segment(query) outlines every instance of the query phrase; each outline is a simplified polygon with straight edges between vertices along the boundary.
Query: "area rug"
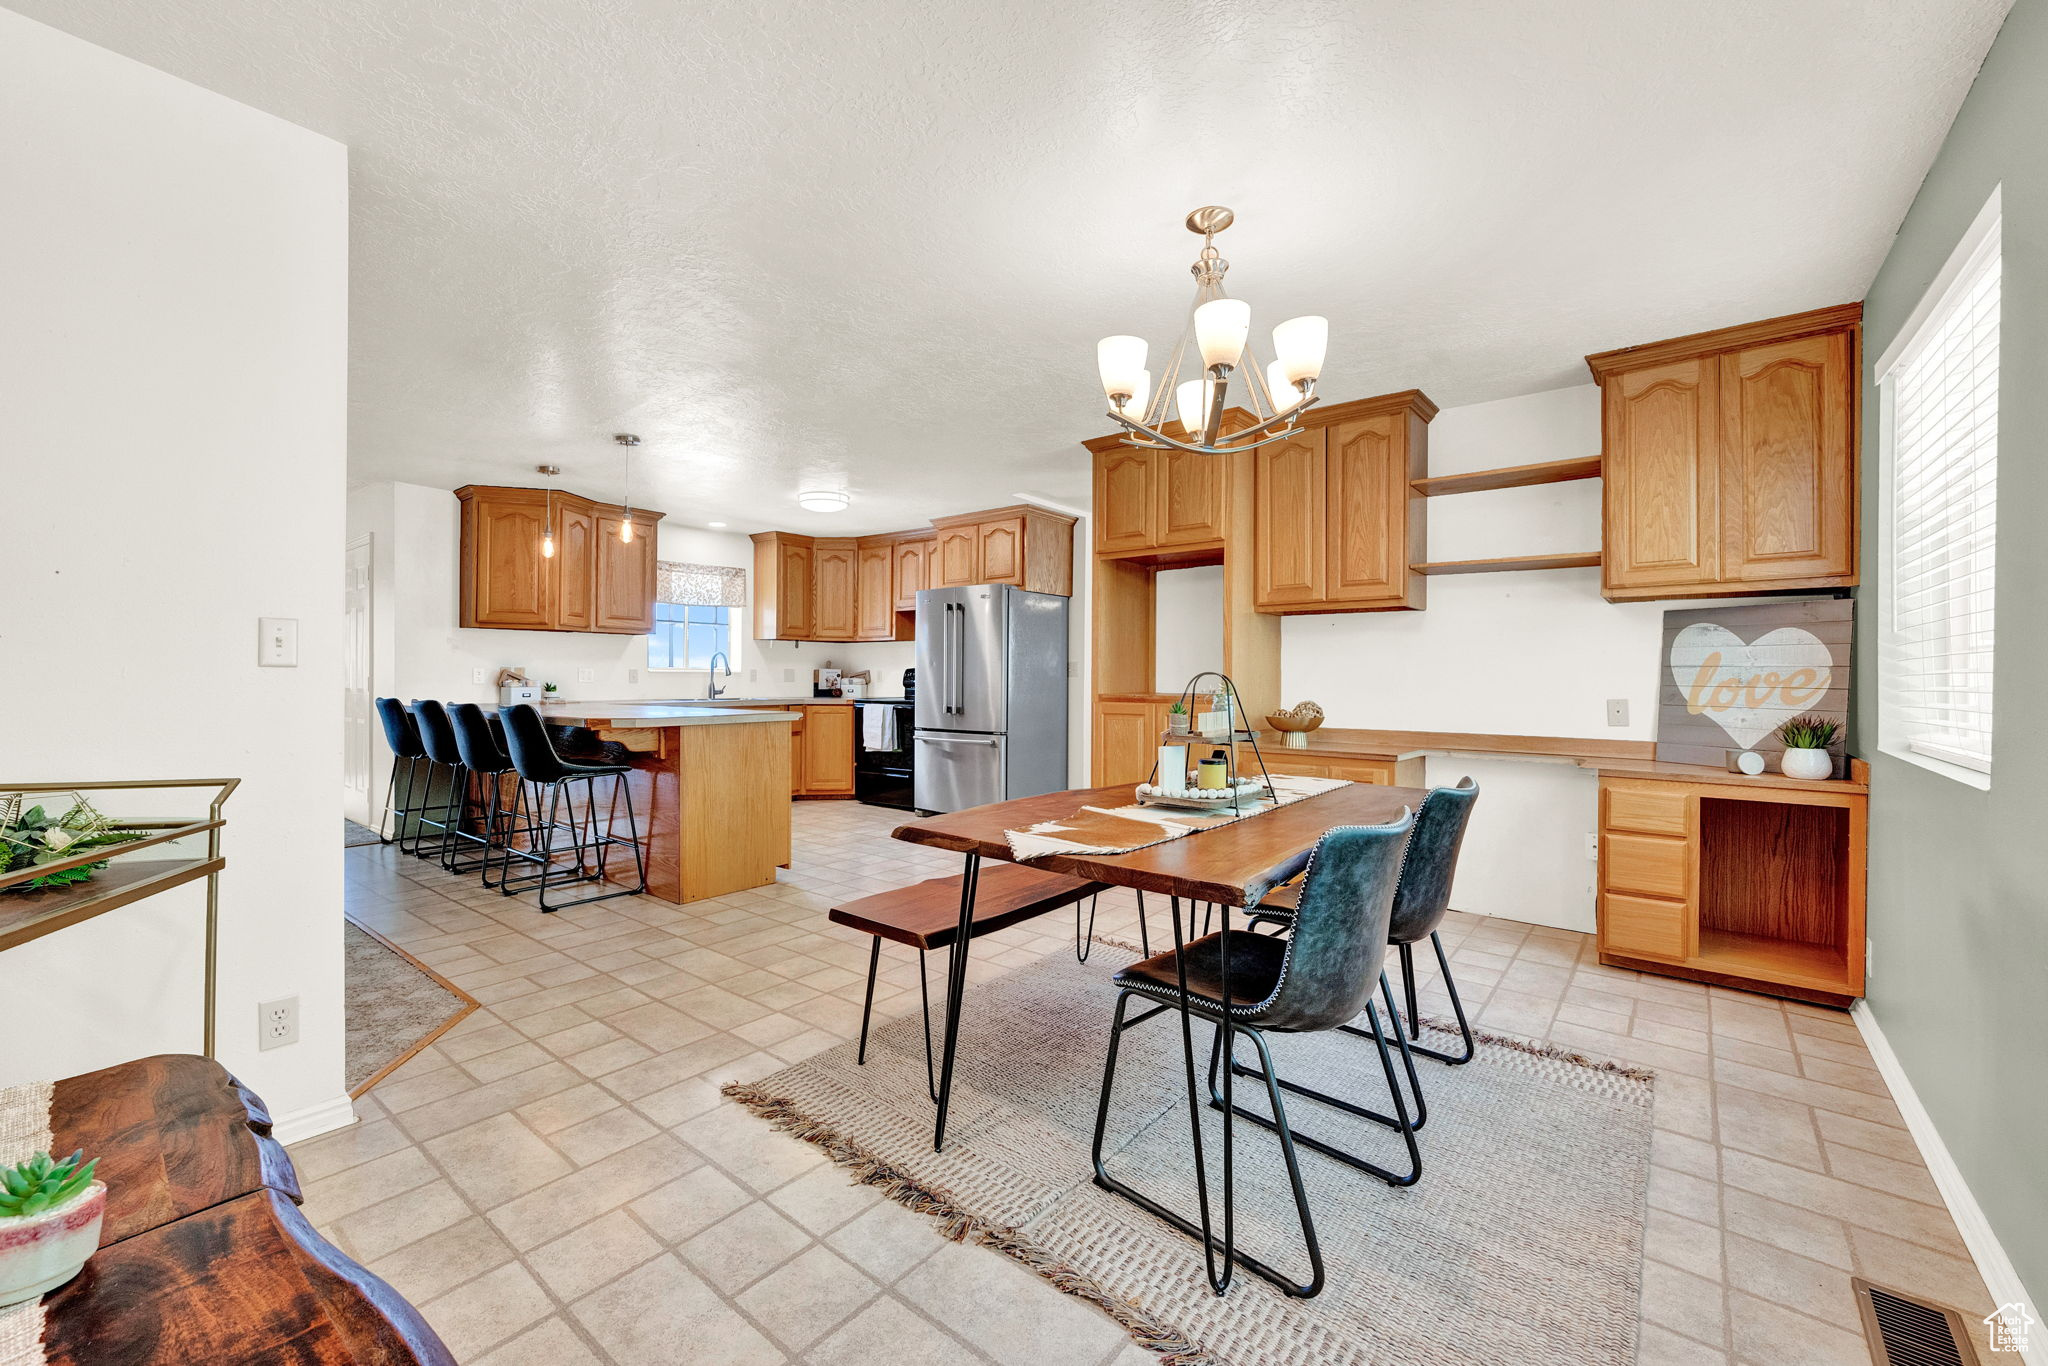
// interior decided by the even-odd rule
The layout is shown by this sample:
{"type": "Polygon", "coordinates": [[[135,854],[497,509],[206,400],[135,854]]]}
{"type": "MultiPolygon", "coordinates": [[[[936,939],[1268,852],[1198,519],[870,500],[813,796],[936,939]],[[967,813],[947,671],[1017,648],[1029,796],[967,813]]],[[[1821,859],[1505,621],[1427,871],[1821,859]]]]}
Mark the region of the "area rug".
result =
{"type": "MultiPolygon", "coordinates": [[[[819,1145],[854,1178],[937,1220],[941,1233],[993,1247],[1102,1309],[1173,1366],[1266,1366],[1271,1363],[1554,1363],[1558,1366],[1634,1362],[1651,1122],[1651,1074],[1484,1035],[1475,1060],[1463,1068],[1420,1062],[1429,1107],[1421,1182],[1399,1190],[1307,1149],[1302,1170],[1329,1275],[1319,1297],[1297,1300],[1243,1271],[1224,1298],[1208,1291],[1199,1244],[1091,1182],[1090,1143],[1115,992],[1109,974],[1136,955],[1117,945],[1081,964],[1059,954],[973,989],[963,1021],[946,1152],[933,1154],[919,1017],[914,1012],[878,1027],[863,1068],[851,1043],[726,1093],[792,1137],[819,1145]]],[[[1190,1216],[1195,1202],[1178,1015],[1172,1011],[1125,1033],[1104,1158],[1111,1173],[1190,1216]]],[[[1309,1271],[1274,1135],[1241,1120],[1236,1127],[1238,1244],[1301,1281],[1309,1271]]],[[[1335,1033],[1271,1038],[1279,1074],[1384,1110],[1385,1080],[1368,1040],[1335,1033]]],[[[1301,1098],[1289,1098],[1294,1127],[1392,1168],[1403,1158],[1397,1134],[1301,1098]]],[[[1213,1192],[1220,1172],[1220,1115],[1203,1108],[1213,1192]]],[[[1264,1106],[1256,1083],[1238,1079],[1240,1104],[1264,1106]]],[[[1198,1057],[1206,1061],[1208,1039],[1197,1027],[1198,1057]]]]}
{"type": "Polygon", "coordinates": [[[356,847],[381,843],[381,838],[376,831],[350,819],[344,817],[344,847],[356,847]]]}
{"type": "Polygon", "coordinates": [[[345,1078],[351,1097],[360,1096],[398,1066],[473,1011],[479,1003],[385,939],[350,920],[345,920],[345,1078]]]}

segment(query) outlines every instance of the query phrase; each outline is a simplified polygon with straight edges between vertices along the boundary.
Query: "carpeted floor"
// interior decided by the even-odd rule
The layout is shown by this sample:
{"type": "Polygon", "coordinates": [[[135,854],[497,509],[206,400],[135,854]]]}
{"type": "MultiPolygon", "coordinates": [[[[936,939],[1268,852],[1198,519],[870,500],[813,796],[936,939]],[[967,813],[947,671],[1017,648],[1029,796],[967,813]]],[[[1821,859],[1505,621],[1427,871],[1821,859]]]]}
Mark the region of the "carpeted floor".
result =
{"type": "Polygon", "coordinates": [[[344,817],[344,847],[355,847],[380,843],[380,837],[375,830],[344,817]]]}
{"type": "Polygon", "coordinates": [[[474,1010],[478,1003],[353,921],[345,921],[345,1077],[351,1096],[359,1095],[396,1066],[474,1010]]]}
{"type": "MultiPolygon", "coordinates": [[[[1649,1075],[1538,1048],[1486,1043],[1466,1068],[1422,1062],[1430,1118],[1422,1132],[1425,1172],[1419,1185],[1399,1190],[1304,1149],[1304,1175],[1330,1279],[1321,1297],[1299,1301],[1242,1272],[1225,1300],[1208,1293],[1198,1245],[1090,1181],[1089,1148],[1114,993],[1105,978],[1130,953],[1103,947],[1086,968],[1057,955],[976,989],[964,1021],[947,1152],[933,1154],[920,1023],[915,1012],[880,1026],[863,1068],[849,1043],[728,1093],[789,1132],[823,1146],[856,1176],[1107,1309],[1139,1340],[1186,1363],[1288,1360],[1334,1363],[1475,1360],[1572,1365],[1634,1362],[1653,1100],[1649,1075]]],[[[1105,1152],[1109,1171],[1177,1210],[1195,1209],[1177,1014],[1165,1014],[1125,1035],[1105,1152]]],[[[1274,1136],[1240,1121],[1236,1139],[1239,1245],[1305,1281],[1309,1272],[1274,1136]]],[[[1272,1036],[1278,1071],[1384,1109],[1385,1085],[1372,1045],[1349,1035],[1272,1036]]],[[[1400,1154],[1395,1133],[1296,1099],[1288,1113],[1296,1127],[1392,1167],[1400,1154]]],[[[1204,1110],[1213,1182],[1220,1173],[1220,1116],[1204,1110]]],[[[1238,1081],[1240,1102],[1264,1108],[1255,1082],[1238,1081]]]]}

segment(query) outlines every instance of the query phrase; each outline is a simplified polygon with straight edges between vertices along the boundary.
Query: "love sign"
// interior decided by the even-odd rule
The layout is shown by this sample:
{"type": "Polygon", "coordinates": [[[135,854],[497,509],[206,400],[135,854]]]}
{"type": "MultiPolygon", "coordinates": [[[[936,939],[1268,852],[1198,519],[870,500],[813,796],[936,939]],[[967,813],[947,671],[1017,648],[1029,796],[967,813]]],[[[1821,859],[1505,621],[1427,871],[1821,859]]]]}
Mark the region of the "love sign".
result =
{"type": "Polygon", "coordinates": [[[1847,722],[1851,604],[1843,599],[1666,612],[1657,753],[1662,760],[1723,766],[1731,749],[1777,754],[1783,747],[1775,738],[1776,727],[1793,717],[1812,714],[1847,722]]]}

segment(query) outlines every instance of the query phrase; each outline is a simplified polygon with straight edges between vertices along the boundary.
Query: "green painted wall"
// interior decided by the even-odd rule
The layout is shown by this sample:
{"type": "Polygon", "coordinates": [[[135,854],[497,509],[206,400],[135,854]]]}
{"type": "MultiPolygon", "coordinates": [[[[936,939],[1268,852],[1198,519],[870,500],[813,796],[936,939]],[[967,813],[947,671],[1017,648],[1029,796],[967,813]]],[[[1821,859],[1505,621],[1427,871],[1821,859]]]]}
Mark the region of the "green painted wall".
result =
{"type": "Polygon", "coordinates": [[[2048,629],[2048,371],[2048,0],[2020,0],[2009,16],[1866,297],[1866,363],[1882,355],[1996,185],[2004,185],[1994,773],[1991,789],[1983,792],[1878,752],[1875,659],[1878,526],[1876,393],[1865,379],[1862,591],[1858,598],[1856,747],[1873,765],[1869,867],[1870,1006],[2023,1281],[2035,1295],[2048,1294],[2048,629]]]}

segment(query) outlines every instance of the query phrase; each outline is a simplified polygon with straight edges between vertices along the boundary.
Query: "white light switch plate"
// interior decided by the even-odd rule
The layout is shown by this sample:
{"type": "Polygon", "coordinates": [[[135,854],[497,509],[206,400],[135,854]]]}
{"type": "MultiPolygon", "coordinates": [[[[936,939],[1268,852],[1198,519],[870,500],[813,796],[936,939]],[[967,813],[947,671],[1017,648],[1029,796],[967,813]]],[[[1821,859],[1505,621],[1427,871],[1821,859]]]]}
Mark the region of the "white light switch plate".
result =
{"type": "Polygon", "coordinates": [[[578,670],[578,682],[583,683],[587,683],[595,681],[595,672],[594,668],[585,667],[578,670]]]}
{"type": "Polygon", "coordinates": [[[485,685],[488,681],[488,666],[480,666],[472,669],[471,678],[474,685],[485,685]]]}
{"type": "Polygon", "coordinates": [[[286,618],[260,618],[259,623],[259,667],[298,667],[298,620],[286,618]]]}

